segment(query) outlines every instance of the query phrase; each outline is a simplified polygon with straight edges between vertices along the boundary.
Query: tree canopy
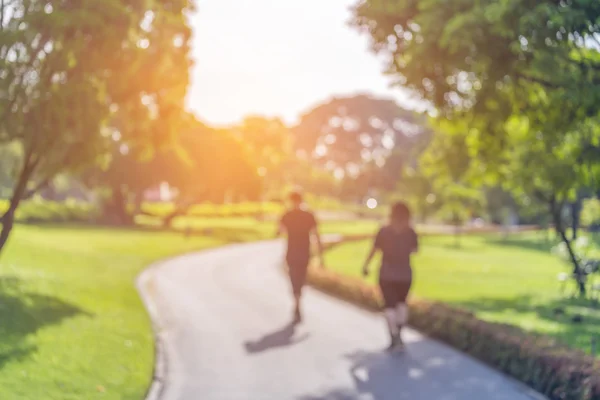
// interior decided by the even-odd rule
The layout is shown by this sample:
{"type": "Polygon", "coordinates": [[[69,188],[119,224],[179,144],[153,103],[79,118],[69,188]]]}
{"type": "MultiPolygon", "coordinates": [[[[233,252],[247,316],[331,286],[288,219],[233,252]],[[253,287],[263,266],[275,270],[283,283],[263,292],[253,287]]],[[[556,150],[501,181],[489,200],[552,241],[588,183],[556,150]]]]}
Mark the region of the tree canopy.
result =
{"type": "Polygon", "coordinates": [[[426,120],[415,112],[402,108],[394,100],[363,94],[354,96],[346,97],[335,97],[319,104],[302,115],[298,124],[293,129],[294,148],[299,156],[311,161],[320,168],[333,174],[339,180],[343,179],[338,194],[346,199],[359,200],[370,192],[394,190],[404,166],[416,162],[415,150],[428,140],[430,133],[426,120]]]}
{"type": "Polygon", "coordinates": [[[152,0],[134,3],[124,0],[88,0],[74,6],[68,2],[43,2],[35,0],[0,0],[0,83],[0,143],[19,147],[21,159],[13,177],[10,206],[3,218],[0,248],[4,245],[10,232],[15,211],[27,191],[39,189],[59,172],[79,169],[95,161],[98,156],[111,149],[111,140],[118,140],[127,145],[144,142],[149,144],[162,143],[177,129],[188,81],[188,43],[191,33],[184,16],[189,7],[188,0],[152,0]]]}
{"type": "Polygon", "coordinates": [[[415,114],[400,107],[394,100],[377,98],[369,95],[359,95],[351,97],[334,98],[316,106],[301,116],[299,124],[293,129],[295,149],[314,159],[318,163],[331,169],[339,168],[356,176],[361,166],[373,161],[382,166],[394,147],[406,145],[419,130],[415,114]]]}
{"type": "MultiPolygon", "coordinates": [[[[519,200],[536,200],[546,205],[569,250],[562,219],[562,206],[576,198],[578,190],[596,185],[599,137],[597,128],[600,103],[600,2],[589,0],[556,1],[550,0],[483,1],[401,0],[390,2],[366,0],[358,3],[354,9],[353,25],[370,36],[374,51],[385,55],[388,61],[387,72],[397,83],[410,89],[430,104],[433,114],[446,125],[465,134],[464,145],[455,146],[456,132],[440,132],[441,159],[451,176],[461,170],[460,161],[468,159],[472,165],[468,180],[471,185],[496,183],[501,184],[519,200]]],[[[578,262],[572,257],[576,276],[579,272],[578,262]]]]}

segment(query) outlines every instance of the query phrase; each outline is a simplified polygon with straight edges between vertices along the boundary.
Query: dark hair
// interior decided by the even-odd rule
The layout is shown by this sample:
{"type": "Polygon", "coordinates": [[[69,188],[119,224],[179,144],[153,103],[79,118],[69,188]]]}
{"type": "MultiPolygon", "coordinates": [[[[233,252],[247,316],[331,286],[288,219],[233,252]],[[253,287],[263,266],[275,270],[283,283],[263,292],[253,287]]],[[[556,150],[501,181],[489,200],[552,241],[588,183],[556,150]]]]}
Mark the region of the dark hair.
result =
{"type": "Polygon", "coordinates": [[[301,193],[298,191],[292,191],[289,195],[289,199],[294,203],[300,203],[303,201],[303,197],[301,193]]]}
{"type": "Polygon", "coordinates": [[[408,207],[405,203],[401,202],[396,202],[392,207],[391,212],[391,216],[392,220],[400,222],[405,222],[409,220],[410,218],[410,211],[408,207]]]}

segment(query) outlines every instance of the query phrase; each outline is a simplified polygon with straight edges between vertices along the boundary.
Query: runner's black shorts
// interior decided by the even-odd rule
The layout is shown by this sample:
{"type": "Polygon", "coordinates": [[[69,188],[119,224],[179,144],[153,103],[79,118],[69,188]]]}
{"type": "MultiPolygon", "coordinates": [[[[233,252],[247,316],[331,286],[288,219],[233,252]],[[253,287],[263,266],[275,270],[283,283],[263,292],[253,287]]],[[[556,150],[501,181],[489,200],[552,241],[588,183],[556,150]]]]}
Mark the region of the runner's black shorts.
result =
{"type": "Polygon", "coordinates": [[[384,308],[395,308],[398,304],[402,303],[406,303],[407,298],[411,287],[412,281],[398,281],[380,280],[379,283],[380,288],[384,301],[384,308]]]}
{"type": "Polygon", "coordinates": [[[288,265],[290,281],[291,281],[292,290],[295,295],[300,295],[303,287],[305,285],[307,273],[310,257],[297,257],[299,256],[292,257],[288,256],[286,259],[288,265]]]}

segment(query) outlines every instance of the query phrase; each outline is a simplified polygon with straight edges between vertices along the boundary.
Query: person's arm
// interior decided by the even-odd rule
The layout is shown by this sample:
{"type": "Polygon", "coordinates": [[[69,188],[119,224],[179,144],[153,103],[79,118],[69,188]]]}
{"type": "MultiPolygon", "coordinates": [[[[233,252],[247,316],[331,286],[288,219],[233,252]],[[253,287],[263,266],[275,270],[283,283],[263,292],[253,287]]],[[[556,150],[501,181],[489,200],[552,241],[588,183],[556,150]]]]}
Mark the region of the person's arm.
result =
{"type": "Polygon", "coordinates": [[[372,261],[372,260],[379,249],[380,247],[381,235],[381,231],[379,231],[376,236],[372,247],[363,266],[363,274],[365,277],[369,275],[369,267],[372,261]]]}
{"type": "Polygon", "coordinates": [[[284,223],[285,216],[284,216],[279,220],[275,236],[277,238],[278,238],[284,233],[286,229],[285,226],[285,221],[284,223]]]}
{"type": "Polygon", "coordinates": [[[315,217],[313,215],[313,226],[312,230],[317,244],[317,248],[319,256],[319,260],[321,268],[325,268],[324,258],[324,254],[323,245],[321,237],[319,230],[318,223],[315,217]]]}
{"type": "Polygon", "coordinates": [[[419,248],[419,242],[417,233],[413,230],[412,229],[413,245],[411,251],[411,253],[415,253],[418,252],[419,248]]]}
{"type": "Polygon", "coordinates": [[[363,274],[365,277],[369,275],[369,267],[372,261],[372,260],[376,253],[378,249],[375,245],[373,245],[368,255],[363,267],[363,274]]]}

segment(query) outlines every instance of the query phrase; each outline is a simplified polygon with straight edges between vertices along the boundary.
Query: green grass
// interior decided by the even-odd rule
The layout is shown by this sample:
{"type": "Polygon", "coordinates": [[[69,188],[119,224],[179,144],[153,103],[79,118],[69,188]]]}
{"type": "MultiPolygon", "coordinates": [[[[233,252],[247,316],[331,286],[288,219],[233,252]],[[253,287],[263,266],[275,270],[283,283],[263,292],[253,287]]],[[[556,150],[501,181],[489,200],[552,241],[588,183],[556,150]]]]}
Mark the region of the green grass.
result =
{"type": "Polygon", "coordinates": [[[32,227],[18,226],[1,261],[0,300],[0,399],[141,399],[147,388],[153,366],[153,340],[150,324],[134,286],[135,276],[147,265],[154,260],[179,253],[221,244],[226,241],[219,237],[202,237],[186,239],[173,233],[156,233],[99,229],[32,227]]]}
{"type": "MultiPolygon", "coordinates": [[[[466,236],[461,239],[461,248],[455,248],[453,237],[430,236],[421,238],[420,253],[414,257],[414,284],[412,292],[415,297],[443,301],[473,311],[482,319],[516,325],[527,330],[552,336],[570,345],[589,351],[591,338],[600,334],[600,312],[592,301],[572,299],[561,293],[556,274],[569,270],[569,266],[550,253],[550,245],[538,233],[519,234],[504,242],[499,236],[466,236]],[[573,315],[583,315],[583,323],[572,323],[573,315]],[[555,315],[556,308],[565,309],[565,314],[555,315]]],[[[355,243],[344,244],[331,250],[326,256],[326,263],[329,268],[344,274],[359,277],[364,259],[370,247],[369,240],[355,243]]],[[[372,283],[376,282],[376,273],[369,278],[372,283]]],[[[371,270],[376,271],[378,265],[374,262],[371,270]]]]}
{"type": "MultiPolygon", "coordinates": [[[[138,228],[133,230],[69,226],[34,226],[18,225],[0,261],[0,399],[98,399],[141,400],[150,381],[153,363],[153,337],[150,323],[133,284],[136,277],[149,263],[169,256],[228,243],[274,237],[275,222],[259,222],[251,218],[223,218],[219,219],[196,219],[193,233],[187,238],[180,232],[164,232],[150,228],[138,228]]],[[[375,227],[372,221],[323,222],[322,233],[360,233],[365,230],[373,231],[375,227]]]]}

